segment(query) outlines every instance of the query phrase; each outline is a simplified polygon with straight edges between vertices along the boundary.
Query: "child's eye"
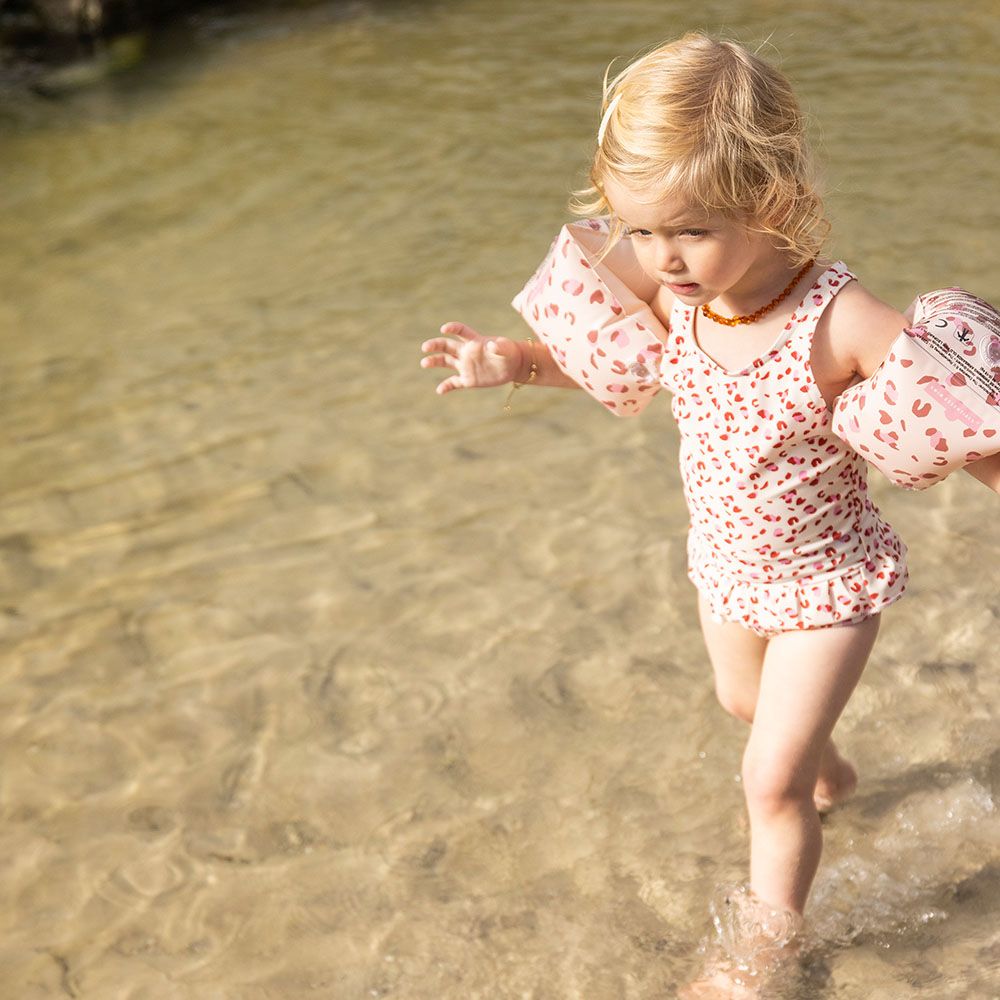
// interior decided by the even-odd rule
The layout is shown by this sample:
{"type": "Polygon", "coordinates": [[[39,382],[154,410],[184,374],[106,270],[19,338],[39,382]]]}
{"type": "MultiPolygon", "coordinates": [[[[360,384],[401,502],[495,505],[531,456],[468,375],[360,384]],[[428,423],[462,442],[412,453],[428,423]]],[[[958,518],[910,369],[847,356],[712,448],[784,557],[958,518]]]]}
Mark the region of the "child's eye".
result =
{"type": "Polygon", "coordinates": [[[638,236],[644,238],[652,235],[650,231],[643,229],[626,229],[625,235],[628,237],[638,236]]]}
{"type": "Polygon", "coordinates": [[[707,235],[708,230],[700,229],[686,229],[682,231],[682,235],[697,238],[707,235]]]}

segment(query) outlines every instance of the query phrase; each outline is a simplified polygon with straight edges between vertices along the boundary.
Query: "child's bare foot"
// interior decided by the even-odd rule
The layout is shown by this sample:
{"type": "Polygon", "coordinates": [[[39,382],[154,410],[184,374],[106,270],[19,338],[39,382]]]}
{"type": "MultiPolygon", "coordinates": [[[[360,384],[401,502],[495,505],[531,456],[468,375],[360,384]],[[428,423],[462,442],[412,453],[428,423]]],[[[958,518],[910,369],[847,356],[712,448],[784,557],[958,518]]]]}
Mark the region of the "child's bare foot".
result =
{"type": "Polygon", "coordinates": [[[760,995],[758,986],[744,982],[740,976],[724,970],[709,972],[683,987],[678,993],[679,1000],[755,1000],[760,995]]]}
{"type": "Polygon", "coordinates": [[[800,967],[803,923],[801,915],[792,911],[776,909],[761,900],[746,886],[722,886],[710,905],[717,939],[706,946],[707,955],[698,976],[678,991],[679,1000],[755,1000],[773,986],[787,984],[800,967]]]}
{"type": "Polygon", "coordinates": [[[814,801],[817,811],[822,814],[829,812],[837,805],[849,798],[855,792],[858,782],[858,776],[854,767],[832,748],[826,757],[814,790],[814,801]]]}

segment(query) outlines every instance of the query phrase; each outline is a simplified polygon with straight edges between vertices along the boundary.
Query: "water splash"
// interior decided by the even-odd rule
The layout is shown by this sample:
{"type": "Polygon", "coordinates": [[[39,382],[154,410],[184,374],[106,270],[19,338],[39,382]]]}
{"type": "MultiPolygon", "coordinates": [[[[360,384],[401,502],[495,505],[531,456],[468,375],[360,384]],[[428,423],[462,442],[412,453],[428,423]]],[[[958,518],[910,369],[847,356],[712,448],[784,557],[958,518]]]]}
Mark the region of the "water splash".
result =
{"type": "Polygon", "coordinates": [[[868,842],[856,841],[854,850],[824,864],[814,888],[808,912],[811,936],[826,944],[845,946],[864,936],[882,940],[907,934],[948,918],[945,904],[957,884],[990,863],[1000,850],[1000,813],[989,790],[969,776],[948,786],[912,794],[898,805],[880,833],[868,842]]]}
{"type": "MultiPolygon", "coordinates": [[[[733,995],[758,995],[757,991],[765,986],[774,987],[799,971],[798,957],[804,942],[802,918],[797,913],[773,907],[756,896],[748,885],[722,885],[709,905],[715,936],[703,941],[699,951],[706,959],[703,983],[707,984],[718,981],[714,977],[721,973],[725,982],[742,991],[733,995]]],[[[691,996],[703,995],[695,991],[691,996]]]]}

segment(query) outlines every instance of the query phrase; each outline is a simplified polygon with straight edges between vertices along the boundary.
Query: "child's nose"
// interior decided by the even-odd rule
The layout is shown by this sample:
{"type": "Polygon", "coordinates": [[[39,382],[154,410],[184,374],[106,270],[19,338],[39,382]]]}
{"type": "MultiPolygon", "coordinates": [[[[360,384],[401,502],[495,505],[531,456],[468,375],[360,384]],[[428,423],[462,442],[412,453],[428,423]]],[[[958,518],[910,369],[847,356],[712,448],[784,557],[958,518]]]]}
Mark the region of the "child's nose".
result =
{"type": "Polygon", "coordinates": [[[675,273],[683,270],[683,263],[672,241],[662,240],[656,244],[654,260],[657,269],[664,273],[675,273]]]}

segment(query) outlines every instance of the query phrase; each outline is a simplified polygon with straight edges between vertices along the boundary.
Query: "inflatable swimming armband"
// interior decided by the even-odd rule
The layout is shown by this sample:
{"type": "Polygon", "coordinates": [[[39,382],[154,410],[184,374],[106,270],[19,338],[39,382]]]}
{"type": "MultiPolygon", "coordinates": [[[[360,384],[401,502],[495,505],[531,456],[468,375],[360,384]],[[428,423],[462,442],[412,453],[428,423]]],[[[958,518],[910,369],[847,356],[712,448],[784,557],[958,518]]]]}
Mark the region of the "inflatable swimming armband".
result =
{"type": "MultiPolygon", "coordinates": [[[[909,325],[892,344],[886,358],[870,377],[848,388],[838,398],[832,414],[832,430],[897,485],[909,489],[925,489],[965,465],[1000,451],[1000,313],[986,302],[956,287],[920,295],[906,312],[909,325]]],[[[657,286],[640,268],[628,241],[619,241],[600,262],[596,260],[610,230],[607,218],[564,225],[538,269],[512,303],[549,350],[561,369],[597,400],[618,416],[637,415],[660,389],[659,375],[667,333],[649,305],[657,286]]]]}
{"type": "Polygon", "coordinates": [[[892,344],[885,360],[869,378],[848,388],[838,398],[833,414],[833,431],[897,485],[909,489],[925,489],[969,463],[1000,451],[1000,314],[985,301],[954,287],[919,296],[905,313],[910,324],[892,344]]]}
{"type": "Polygon", "coordinates": [[[658,286],[640,268],[628,241],[620,241],[598,264],[597,257],[609,231],[608,220],[603,218],[564,225],[544,260],[512,304],[547,347],[562,371],[616,415],[629,416],[639,413],[659,390],[658,373],[667,333],[647,303],[658,286]]]}

